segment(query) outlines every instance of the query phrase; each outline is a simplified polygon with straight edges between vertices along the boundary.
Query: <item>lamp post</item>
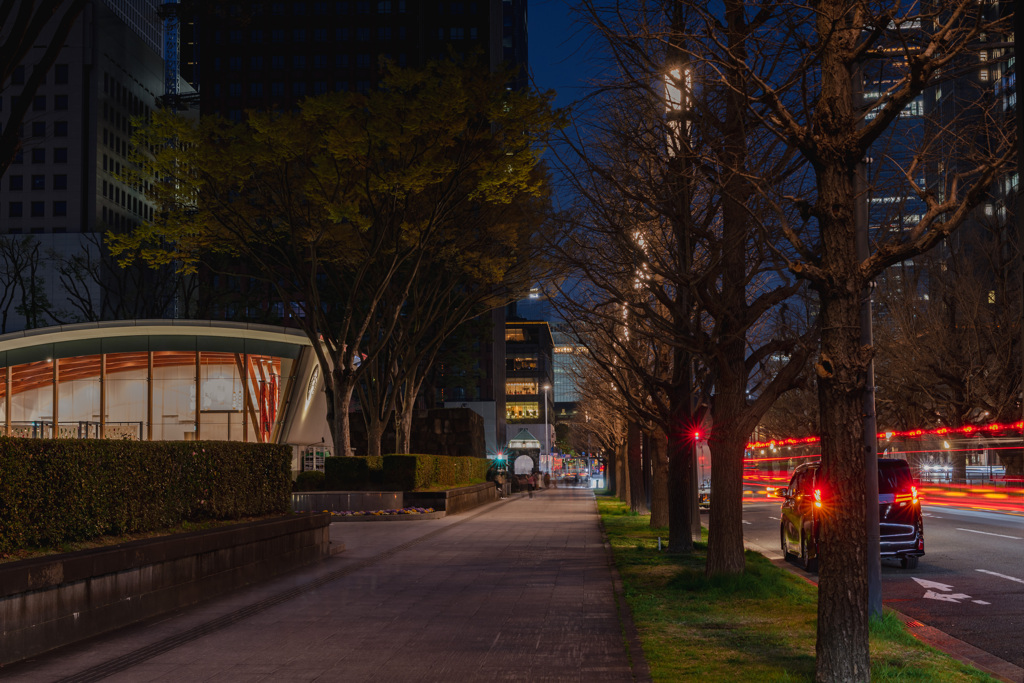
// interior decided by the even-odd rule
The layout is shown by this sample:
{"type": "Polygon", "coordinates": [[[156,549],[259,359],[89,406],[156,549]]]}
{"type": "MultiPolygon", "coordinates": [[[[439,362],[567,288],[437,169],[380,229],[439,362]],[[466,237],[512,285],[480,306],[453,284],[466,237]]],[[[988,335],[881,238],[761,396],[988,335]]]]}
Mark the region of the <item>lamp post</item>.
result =
{"type": "Polygon", "coordinates": [[[545,440],[545,452],[547,457],[550,458],[550,434],[548,424],[547,401],[547,393],[551,388],[550,384],[544,384],[542,387],[542,399],[544,406],[544,418],[545,440]]]}

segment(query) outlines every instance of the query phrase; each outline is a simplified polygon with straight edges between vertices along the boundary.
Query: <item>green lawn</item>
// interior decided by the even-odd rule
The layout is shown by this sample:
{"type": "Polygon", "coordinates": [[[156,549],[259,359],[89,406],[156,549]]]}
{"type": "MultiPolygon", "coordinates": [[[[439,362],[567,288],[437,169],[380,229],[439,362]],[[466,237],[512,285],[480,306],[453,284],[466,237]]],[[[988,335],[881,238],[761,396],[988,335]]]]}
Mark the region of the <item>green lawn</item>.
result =
{"type": "MultiPolygon", "coordinates": [[[[706,543],[698,543],[693,555],[672,555],[658,550],[658,536],[667,544],[668,530],[649,527],[649,517],[636,515],[616,499],[598,496],[599,509],[654,681],[699,680],[703,683],[754,681],[814,681],[817,588],[793,573],[778,568],[761,555],[747,551],[745,572],[743,576],[706,578],[704,574],[706,543]]],[[[871,625],[872,681],[927,682],[994,681],[991,677],[959,662],[913,638],[892,612],[871,625]]]]}

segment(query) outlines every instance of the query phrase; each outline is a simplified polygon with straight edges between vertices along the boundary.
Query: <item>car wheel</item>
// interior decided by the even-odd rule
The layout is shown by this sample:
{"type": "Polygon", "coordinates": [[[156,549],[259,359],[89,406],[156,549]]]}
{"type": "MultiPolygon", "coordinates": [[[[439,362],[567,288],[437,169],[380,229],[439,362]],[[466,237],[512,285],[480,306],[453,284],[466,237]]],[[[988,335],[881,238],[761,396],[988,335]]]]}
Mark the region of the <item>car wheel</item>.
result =
{"type": "Polygon", "coordinates": [[[800,557],[802,566],[805,571],[812,573],[817,571],[817,558],[810,558],[807,543],[806,536],[801,539],[801,546],[800,557]]]}
{"type": "Polygon", "coordinates": [[[906,569],[916,569],[918,565],[919,556],[904,556],[900,558],[900,564],[901,568],[906,569]]]}
{"type": "Polygon", "coordinates": [[[790,552],[784,528],[780,527],[780,542],[783,555],[783,559],[788,561],[792,557],[792,553],[790,552]]]}

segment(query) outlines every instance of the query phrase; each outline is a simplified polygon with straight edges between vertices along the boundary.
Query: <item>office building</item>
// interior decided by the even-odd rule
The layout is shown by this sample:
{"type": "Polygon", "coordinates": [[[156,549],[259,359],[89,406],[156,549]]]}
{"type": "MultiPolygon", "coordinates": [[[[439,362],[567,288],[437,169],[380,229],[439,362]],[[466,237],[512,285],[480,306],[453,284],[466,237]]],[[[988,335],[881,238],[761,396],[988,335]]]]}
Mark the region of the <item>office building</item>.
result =
{"type": "MultiPolygon", "coordinates": [[[[127,294],[106,278],[103,262],[102,234],[108,230],[127,231],[152,216],[153,208],[145,198],[146,182],[128,180],[132,118],[146,118],[163,92],[162,59],[158,51],[160,26],[155,2],[93,1],[85,6],[47,78],[37,93],[21,128],[22,147],[0,183],[0,235],[8,237],[5,249],[19,252],[5,254],[6,297],[0,300],[3,328],[0,333],[76,320],[103,318],[118,309],[127,294]],[[69,277],[73,257],[84,267],[86,278],[69,277]]],[[[36,46],[0,95],[0,122],[45,46],[36,46]]],[[[150,310],[148,314],[163,315],[163,310],[150,310]]]]}

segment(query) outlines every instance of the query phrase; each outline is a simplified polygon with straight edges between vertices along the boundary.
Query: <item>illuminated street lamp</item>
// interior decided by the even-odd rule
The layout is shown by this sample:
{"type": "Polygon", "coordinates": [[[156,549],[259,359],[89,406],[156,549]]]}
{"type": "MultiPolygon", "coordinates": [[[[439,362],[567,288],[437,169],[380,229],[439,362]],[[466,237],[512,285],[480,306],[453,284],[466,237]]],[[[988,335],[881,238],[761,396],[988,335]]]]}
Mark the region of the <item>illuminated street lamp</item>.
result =
{"type": "Polygon", "coordinates": [[[551,388],[551,384],[544,384],[542,387],[542,398],[544,405],[544,419],[545,441],[545,452],[548,458],[550,458],[550,434],[548,425],[547,402],[547,393],[551,388]]]}

